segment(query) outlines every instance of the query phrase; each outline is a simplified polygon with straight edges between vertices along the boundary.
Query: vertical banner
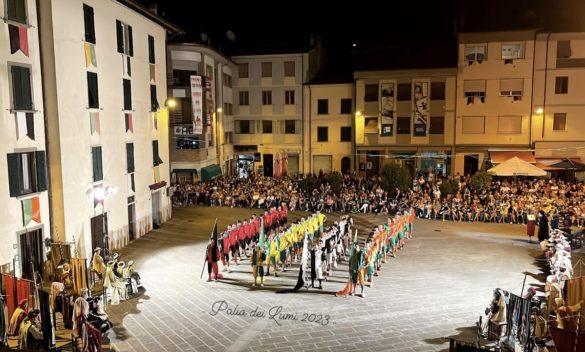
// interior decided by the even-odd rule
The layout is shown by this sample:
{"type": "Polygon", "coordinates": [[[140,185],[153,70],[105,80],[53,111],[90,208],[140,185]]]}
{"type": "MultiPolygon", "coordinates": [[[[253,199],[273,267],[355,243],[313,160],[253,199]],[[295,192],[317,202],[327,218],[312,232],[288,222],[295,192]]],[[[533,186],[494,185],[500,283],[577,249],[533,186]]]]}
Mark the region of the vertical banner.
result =
{"type": "Polygon", "coordinates": [[[206,114],[205,123],[208,127],[212,125],[212,117],[215,111],[213,88],[212,83],[213,85],[213,77],[211,76],[207,76],[205,82],[206,109],[207,108],[206,114]]]}
{"type": "Polygon", "coordinates": [[[414,126],[413,131],[413,135],[423,137],[427,135],[428,113],[428,92],[429,82],[413,82],[413,99],[414,111],[413,122],[414,126]]]}
{"type": "Polygon", "coordinates": [[[393,136],[394,121],[395,99],[395,87],[393,82],[381,82],[379,91],[380,95],[379,102],[380,100],[381,125],[380,132],[382,136],[393,136]]]}
{"type": "Polygon", "coordinates": [[[190,76],[191,86],[192,107],[193,113],[193,135],[199,135],[203,134],[203,112],[202,105],[203,101],[202,92],[202,81],[201,76],[190,76]]]}

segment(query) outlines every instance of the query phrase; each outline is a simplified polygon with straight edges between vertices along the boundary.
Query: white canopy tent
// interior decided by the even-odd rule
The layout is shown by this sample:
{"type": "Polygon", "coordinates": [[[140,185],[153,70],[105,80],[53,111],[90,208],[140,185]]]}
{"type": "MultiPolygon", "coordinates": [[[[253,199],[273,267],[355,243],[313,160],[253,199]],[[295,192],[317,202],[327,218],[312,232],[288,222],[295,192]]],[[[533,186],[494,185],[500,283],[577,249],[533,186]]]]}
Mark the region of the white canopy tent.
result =
{"type": "Polygon", "coordinates": [[[488,170],[488,174],[489,173],[495,176],[546,176],[547,172],[517,157],[514,157],[488,170]]]}

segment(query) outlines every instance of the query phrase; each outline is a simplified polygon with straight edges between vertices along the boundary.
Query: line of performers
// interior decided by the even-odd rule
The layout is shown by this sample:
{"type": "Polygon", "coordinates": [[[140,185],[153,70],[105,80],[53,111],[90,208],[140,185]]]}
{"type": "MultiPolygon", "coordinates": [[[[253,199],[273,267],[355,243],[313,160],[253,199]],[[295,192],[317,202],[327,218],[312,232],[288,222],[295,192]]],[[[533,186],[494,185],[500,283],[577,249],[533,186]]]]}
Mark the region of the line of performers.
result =
{"type": "Polygon", "coordinates": [[[386,224],[377,226],[369,234],[362,247],[357,239],[357,231],[351,246],[349,260],[349,277],[346,286],[335,294],[339,296],[355,295],[358,283],[361,291],[361,297],[365,297],[364,287],[366,282],[369,282],[369,287],[373,287],[374,277],[378,276],[382,263],[386,263],[388,256],[397,257],[397,251],[402,249],[405,246],[406,240],[412,238],[413,229],[413,225],[415,214],[412,208],[402,214],[397,214],[393,217],[389,217],[386,224]]]}

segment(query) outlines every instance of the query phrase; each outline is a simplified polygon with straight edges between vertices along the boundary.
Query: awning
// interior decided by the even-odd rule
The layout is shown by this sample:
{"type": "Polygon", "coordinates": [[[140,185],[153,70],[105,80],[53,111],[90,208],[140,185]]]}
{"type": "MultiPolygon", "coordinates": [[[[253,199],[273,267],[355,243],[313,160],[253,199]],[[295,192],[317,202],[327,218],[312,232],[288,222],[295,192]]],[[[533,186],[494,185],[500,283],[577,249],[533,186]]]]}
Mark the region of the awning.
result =
{"type": "Polygon", "coordinates": [[[167,185],[166,181],[163,181],[149,185],[149,189],[152,191],[162,188],[163,188],[167,185]]]}
{"type": "Polygon", "coordinates": [[[526,162],[534,164],[536,161],[532,151],[489,151],[492,164],[499,164],[504,162],[515,157],[516,157],[526,162]]]}
{"type": "Polygon", "coordinates": [[[585,171],[585,164],[582,163],[580,159],[563,159],[563,160],[559,162],[552,165],[553,166],[557,168],[565,170],[580,171],[585,171]]]}
{"type": "Polygon", "coordinates": [[[521,159],[517,157],[512,158],[488,170],[488,174],[489,173],[496,176],[546,176],[547,172],[539,168],[530,163],[526,162],[521,159]]]}
{"type": "Polygon", "coordinates": [[[173,168],[172,173],[184,173],[193,174],[193,173],[197,175],[198,173],[197,169],[174,169],[173,168]]]}
{"type": "Polygon", "coordinates": [[[558,168],[553,166],[541,163],[537,161],[535,165],[537,167],[543,170],[548,171],[555,171],[562,170],[558,168]]]}
{"type": "Polygon", "coordinates": [[[221,175],[222,174],[221,169],[218,164],[213,164],[200,169],[201,170],[201,180],[204,181],[209,181],[221,175]]]}

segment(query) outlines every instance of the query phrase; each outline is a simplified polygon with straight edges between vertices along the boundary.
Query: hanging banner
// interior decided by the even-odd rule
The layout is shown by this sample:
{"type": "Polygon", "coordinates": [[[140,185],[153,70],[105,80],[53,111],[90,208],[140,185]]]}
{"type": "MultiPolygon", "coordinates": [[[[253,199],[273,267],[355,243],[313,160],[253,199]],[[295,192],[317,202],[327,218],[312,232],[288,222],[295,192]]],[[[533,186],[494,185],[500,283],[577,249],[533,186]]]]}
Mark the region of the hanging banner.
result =
{"type": "Polygon", "coordinates": [[[395,99],[394,93],[395,95],[394,83],[386,82],[381,82],[379,91],[380,93],[380,97],[381,127],[381,136],[392,136],[393,134],[394,121],[395,99]]]}
{"type": "Polygon", "coordinates": [[[428,82],[414,82],[413,85],[414,112],[413,121],[414,126],[413,131],[413,136],[426,136],[427,132],[427,128],[428,114],[427,110],[428,108],[428,82]]]}
{"type": "Polygon", "coordinates": [[[203,134],[203,111],[202,106],[203,100],[202,91],[202,81],[201,76],[190,76],[191,86],[192,107],[193,113],[193,132],[195,135],[199,135],[203,134]]]}

